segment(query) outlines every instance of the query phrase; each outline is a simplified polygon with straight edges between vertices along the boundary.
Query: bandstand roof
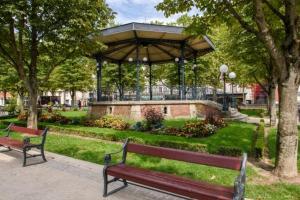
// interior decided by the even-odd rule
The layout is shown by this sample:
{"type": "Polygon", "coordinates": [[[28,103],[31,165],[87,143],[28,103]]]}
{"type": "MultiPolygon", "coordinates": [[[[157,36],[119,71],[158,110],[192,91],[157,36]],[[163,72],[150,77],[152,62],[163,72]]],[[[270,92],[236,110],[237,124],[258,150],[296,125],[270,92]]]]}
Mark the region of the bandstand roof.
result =
{"type": "Polygon", "coordinates": [[[127,24],[105,29],[100,32],[100,34],[96,35],[96,39],[97,39],[104,43],[107,47],[104,51],[98,51],[95,55],[101,56],[103,60],[115,63],[120,63],[128,62],[129,57],[136,61],[137,55],[141,61],[144,57],[147,57],[147,63],[159,63],[174,62],[175,57],[180,57],[183,51],[185,59],[189,59],[201,56],[214,50],[215,48],[213,44],[207,36],[192,36],[184,33],[184,27],[170,26],[150,24],[140,23],[134,23],[136,22],[127,24]],[[184,45],[184,51],[181,50],[184,45]]]}

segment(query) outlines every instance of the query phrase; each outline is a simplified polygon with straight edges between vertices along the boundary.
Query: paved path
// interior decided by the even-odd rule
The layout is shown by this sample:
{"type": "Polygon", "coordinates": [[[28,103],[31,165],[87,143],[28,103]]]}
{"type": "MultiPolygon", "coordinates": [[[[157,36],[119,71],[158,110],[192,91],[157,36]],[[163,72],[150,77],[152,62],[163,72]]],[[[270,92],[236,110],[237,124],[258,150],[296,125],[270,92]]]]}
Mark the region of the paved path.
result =
{"type": "MultiPolygon", "coordinates": [[[[102,199],[102,166],[51,153],[47,153],[48,162],[41,164],[22,167],[22,154],[15,151],[4,153],[0,153],[0,200],[19,200],[23,199],[30,200],[101,200],[102,199]]],[[[172,200],[179,199],[167,195],[138,187],[130,185],[127,188],[104,199],[107,200],[172,200]]],[[[29,164],[33,162],[39,161],[39,158],[28,159],[29,164]]],[[[114,183],[109,187],[121,185],[118,183],[114,183]]]]}

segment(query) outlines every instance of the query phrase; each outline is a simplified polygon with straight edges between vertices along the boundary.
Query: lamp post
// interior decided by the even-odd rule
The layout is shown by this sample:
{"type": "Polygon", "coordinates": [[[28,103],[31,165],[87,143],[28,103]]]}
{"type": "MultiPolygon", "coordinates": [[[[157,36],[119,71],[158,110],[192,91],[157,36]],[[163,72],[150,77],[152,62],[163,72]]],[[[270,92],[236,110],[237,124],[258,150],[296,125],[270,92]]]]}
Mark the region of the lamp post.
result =
{"type": "Polygon", "coordinates": [[[228,75],[231,80],[231,107],[234,108],[235,108],[235,99],[233,93],[233,81],[236,77],[236,73],[234,72],[230,72],[229,75],[228,75]]]}
{"type": "Polygon", "coordinates": [[[221,74],[221,76],[223,79],[223,85],[224,83],[223,88],[223,106],[222,110],[224,111],[228,111],[228,107],[226,99],[226,74],[228,71],[228,66],[224,64],[222,65],[221,65],[219,69],[221,74]]]}

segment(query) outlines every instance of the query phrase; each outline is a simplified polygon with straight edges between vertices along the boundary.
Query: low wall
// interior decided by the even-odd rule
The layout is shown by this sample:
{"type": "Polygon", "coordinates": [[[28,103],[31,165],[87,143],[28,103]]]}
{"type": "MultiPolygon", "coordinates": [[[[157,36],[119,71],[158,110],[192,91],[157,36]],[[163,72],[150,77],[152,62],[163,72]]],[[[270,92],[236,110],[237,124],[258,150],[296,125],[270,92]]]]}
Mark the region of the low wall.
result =
{"type": "Polygon", "coordinates": [[[186,118],[203,117],[209,112],[213,112],[217,114],[221,115],[221,109],[219,105],[212,101],[206,100],[193,100],[181,101],[174,100],[170,101],[126,101],[104,102],[96,102],[89,105],[89,115],[95,117],[99,117],[110,114],[108,115],[120,116],[124,118],[136,120],[141,120],[143,117],[143,111],[150,107],[154,108],[164,113],[165,117],[170,119],[175,118],[186,118]]]}

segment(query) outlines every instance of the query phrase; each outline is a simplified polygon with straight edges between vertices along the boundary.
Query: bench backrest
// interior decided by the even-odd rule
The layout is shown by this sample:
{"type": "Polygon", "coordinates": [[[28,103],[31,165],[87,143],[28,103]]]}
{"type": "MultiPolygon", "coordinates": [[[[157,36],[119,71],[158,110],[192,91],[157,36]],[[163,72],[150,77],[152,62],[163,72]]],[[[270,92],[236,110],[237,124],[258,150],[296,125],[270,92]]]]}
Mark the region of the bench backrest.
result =
{"type": "Polygon", "coordinates": [[[126,147],[127,152],[135,153],[140,154],[158,157],[174,160],[182,161],[199,164],[218,167],[223,168],[235,170],[241,170],[242,160],[242,158],[214,155],[207,154],[203,153],[193,152],[168,148],[159,147],[144,145],[129,143],[128,143],[126,147]]]}
{"type": "Polygon", "coordinates": [[[42,134],[46,131],[42,130],[34,129],[23,127],[17,126],[12,124],[11,126],[10,124],[9,130],[11,131],[15,131],[15,132],[27,134],[39,136],[44,135],[42,134]]]}

